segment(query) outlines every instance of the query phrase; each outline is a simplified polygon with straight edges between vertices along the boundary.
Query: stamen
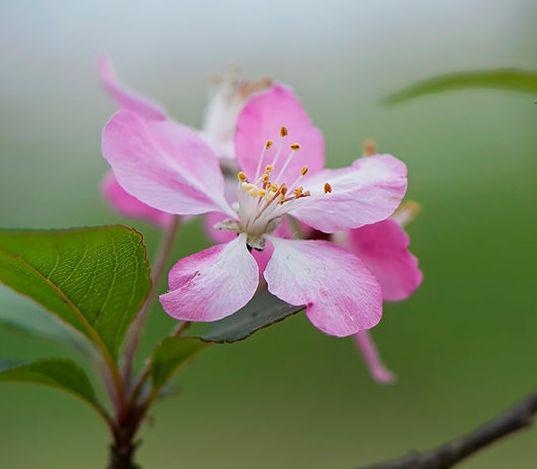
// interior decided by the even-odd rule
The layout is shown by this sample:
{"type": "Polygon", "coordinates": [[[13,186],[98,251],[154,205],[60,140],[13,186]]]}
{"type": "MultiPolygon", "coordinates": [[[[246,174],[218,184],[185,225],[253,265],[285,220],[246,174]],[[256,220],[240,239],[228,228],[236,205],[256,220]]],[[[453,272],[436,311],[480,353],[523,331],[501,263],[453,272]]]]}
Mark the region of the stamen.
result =
{"type": "Polygon", "coordinates": [[[307,166],[305,166],[301,168],[300,174],[303,176],[304,176],[308,173],[309,169],[307,166]]]}
{"type": "Polygon", "coordinates": [[[290,145],[290,149],[294,151],[298,151],[301,147],[300,148],[300,144],[296,143],[290,145]]]}
{"type": "Polygon", "coordinates": [[[273,166],[271,165],[267,165],[265,168],[265,172],[270,174],[273,170],[273,166]]]}
{"type": "Polygon", "coordinates": [[[304,187],[300,186],[293,190],[293,192],[296,198],[300,198],[302,196],[303,192],[303,188],[304,187]]]}
{"type": "Polygon", "coordinates": [[[377,145],[375,140],[371,139],[367,139],[364,143],[363,146],[363,156],[372,156],[376,154],[377,154],[377,145]]]}
{"type": "Polygon", "coordinates": [[[247,177],[246,175],[243,171],[239,171],[241,172],[238,172],[237,177],[238,181],[242,182],[246,181],[247,177]]]}
{"type": "Polygon", "coordinates": [[[333,192],[332,191],[332,187],[327,181],[324,185],[324,192],[325,194],[333,192]]]}
{"type": "Polygon", "coordinates": [[[268,77],[264,77],[260,80],[259,84],[260,82],[261,89],[265,89],[271,86],[272,84],[272,78],[268,77]]]}
{"type": "Polygon", "coordinates": [[[260,189],[257,193],[257,195],[261,198],[262,198],[266,195],[266,191],[264,189],[260,189]]]}
{"type": "Polygon", "coordinates": [[[269,186],[270,191],[274,192],[278,192],[279,188],[279,186],[278,185],[274,183],[270,183],[269,186]]]}
{"type": "Polygon", "coordinates": [[[286,127],[285,126],[281,126],[280,131],[280,136],[281,138],[285,138],[288,134],[288,131],[286,127]]]}
{"type": "Polygon", "coordinates": [[[300,145],[296,144],[294,144],[290,146],[291,150],[290,154],[288,155],[287,159],[279,172],[277,178],[276,176],[275,180],[280,180],[280,179],[289,165],[293,156],[300,147],[300,145]]]}
{"type": "Polygon", "coordinates": [[[281,152],[283,148],[283,137],[280,141],[276,154],[272,162],[269,166],[273,169],[276,165],[279,159],[281,152]]]}
{"type": "Polygon", "coordinates": [[[255,175],[254,179],[255,181],[259,177],[262,164],[265,156],[265,152],[269,149],[272,144],[272,143],[269,139],[263,146],[261,153],[259,157],[255,175]],[[270,144],[269,146],[269,142],[271,142],[270,144]]]}
{"type": "Polygon", "coordinates": [[[421,205],[415,201],[410,200],[404,202],[400,205],[396,211],[391,217],[402,226],[404,227],[413,221],[422,209],[421,205]]]}

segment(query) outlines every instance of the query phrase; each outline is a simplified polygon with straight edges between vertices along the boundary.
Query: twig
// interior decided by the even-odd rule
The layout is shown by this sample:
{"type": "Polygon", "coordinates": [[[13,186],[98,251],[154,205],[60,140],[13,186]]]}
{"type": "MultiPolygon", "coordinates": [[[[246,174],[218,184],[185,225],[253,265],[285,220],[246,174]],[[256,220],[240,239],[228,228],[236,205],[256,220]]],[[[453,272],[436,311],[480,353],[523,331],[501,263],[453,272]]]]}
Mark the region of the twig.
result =
{"type": "Polygon", "coordinates": [[[172,249],[174,241],[180,221],[180,217],[174,216],[172,220],[165,230],[160,244],[156,259],[153,265],[151,275],[152,285],[146,300],[137,315],[133,323],[129,341],[125,349],[125,358],[123,372],[124,379],[127,384],[130,382],[134,357],[139,344],[141,333],[146,320],[147,315],[160,279],[166,267],[168,259],[172,249]]]}
{"type": "Polygon", "coordinates": [[[537,392],[534,392],[510,409],[469,433],[423,453],[413,452],[400,458],[367,466],[367,469],[448,469],[482,449],[515,432],[529,427],[533,424],[535,415],[537,411],[537,392]]]}
{"type": "Polygon", "coordinates": [[[170,334],[170,337],[176,337],[181,336],[183,332],[191,326],[191,321],[182,321],[177,325],[175,329],[174,328],[170,334]]]}
{"type": "MultiPolygon", "coordinates": [[[[147,362],[141,373],[137,383],[133,387],[133,389],[129,399],[131,403],[135,402],[138,397],[151,373],[151,368],[152,364],[149,358],[147,362]]],[[[181,321],[177,327],[173,329],[169,336],[170,337],[176,337],[181,336],[184,331],[191,325],[191,321],[181,321]]],[[[152,394],[148,400],[147,400],[146,404],[147,406],[154,397],[152,394]]]]}

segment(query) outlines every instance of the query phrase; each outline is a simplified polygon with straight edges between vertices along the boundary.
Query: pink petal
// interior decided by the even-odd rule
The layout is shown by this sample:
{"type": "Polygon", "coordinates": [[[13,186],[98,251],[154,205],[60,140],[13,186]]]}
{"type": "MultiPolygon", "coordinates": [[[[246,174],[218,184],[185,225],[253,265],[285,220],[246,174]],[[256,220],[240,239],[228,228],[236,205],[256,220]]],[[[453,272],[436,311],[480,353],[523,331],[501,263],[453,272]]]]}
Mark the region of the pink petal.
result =
{"type": "Polygon", "coordinates": [[[113,67],[107,56],[104,55],[99,58],[98,65],[102,85],[105,90],[116,103],[119,108],[135,112],[147,119],[156,120],[167,120],[166,111],[159,105],[155,103],[151,100],[121,85],[113,67]]]}
{"type": "Polygon", "coordinates": [[[232,217],[236,215],[224,198],[224,180],[216,156],[204,141],[191,129],[170,121],[150,121],[131,111],[118,111],[104,128],[102,136],[102,153],[110,164],[119,183],[127,192],[152,207],[166,212],[183,215],[191,215],[217,211],[225,212],[232,217]]]}
{"type": "Polygon", "coordinates": [[[362,227],[362,228],[348,231],[348,244],[349,250],[362,259],[369,267],[381,285],[384,299],[388,301],[398,301],[408,298],[418,287],[422,281],[422,273],[419,269],[417,259],[408,249],[410,240],[408,236],[398,223],[390,219],[375,224],[362,227]]]}
{"type": "Polygon", "coordinates": [[[358,333],[354,336],[357,345],[360,350],[372,376],[375,381],[384,384],[390,384],[394,382],[396,378],[394,374],[385,366],[381,359],[373,339],[368,331],[363,331],[358,333]]]}
{"type": "Polygon", "coordinates": [[[167,313],[176,319],[192,321],[214,321],[229,316],[248,303],[255,293],[259,282],[259,276],[257,264],[248,251],[246,245],[246,236],[242,234],[229,243],[217,245],[193,255],[179,260],[169,273],[169,286],[170,292],[160,296],[160,302],[167,313]]]}
{"type": "Polygon", "coordinates": [[[318,328],[328,334],[338,336],[347,336],[373,327],[380,321],[382,313],[382,297],[380,287],[371,273],[362,261],[347,251],[330,242],[310,240],[286,240],[270,236],[270,240],[274,246],[274,252],[264,273],[270,292],[292,305],[307,305],[306,313],[311,322],[318,328]]]}
{"type": "Polygon", "coordinates": [[[262,150],[267,140],[272,140],[274,144],[266,153],[262,164],[262,168],[272,163],[281,141],[279,134],[281,126],[286,126],[289,135],[282,141],[284,145],[279,161],[279,165],[273,170],[276,174],[289,153],[289,144],[300,143],[301,147],[278,182],[286,181],[289,185],[299,174],[300,169],[304,166],[308,166],[311,173],[315,173],[324,167],[325,150],[323,136],[319,129],[315,127],[303,109],[298,99],[289,88],[282,85],[274,85],[267,91],[254,95],[245,106],[238,117],[235,138],[235,150],[238,163],[250,178],[254,177],[262,150]]]}
{"type": "Polygon", "coordinates": [[[128,218],[132,218],[144,220],[159,227],[165,227],[171,222],[173,215],[153,208],[145,204],[129,194],[119,185],[111,171],[104,176],[101,186],[103,194],[110,205],[121,215],[128,218]]]}
{"type": "Polygon", "coordinates": [[[384,220],[391,215],[403,199],[407,186],[407,173],[406,166],[401,161],[390,155],[378,155],[365,158],[360,158],[353,166],[336,170],[327,170],[304,179],[302,184],[306,190],[311,191],[311,196],[289,203],[290,214],[305,223],[323,232],[330,233],[345,229],[354,228],[384,220]],[[328,182],[333,192],[325,193],[324,185],[328,182]]]}

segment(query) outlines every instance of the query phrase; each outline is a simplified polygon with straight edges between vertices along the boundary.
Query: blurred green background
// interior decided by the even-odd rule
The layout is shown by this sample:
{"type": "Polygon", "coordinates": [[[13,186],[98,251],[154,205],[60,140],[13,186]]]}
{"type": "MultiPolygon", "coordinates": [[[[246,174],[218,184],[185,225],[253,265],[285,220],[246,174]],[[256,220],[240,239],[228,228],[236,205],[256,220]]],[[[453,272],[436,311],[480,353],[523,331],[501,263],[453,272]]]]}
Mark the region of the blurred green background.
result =
{"type": "MultiPolygon", "coordinates": [[[[212,347],[182,376],[182,394],[155,407],[154,423],[144,427],[139,458],[144,468],[348,468],[434,445],[469,429],[503,409],[537,386],[537,303],[535,299],[537,252],[537,107],[532,103],[536,96],[496,91],[464,91],[426,98],[392,108],[381,106],[379,98],[418,79],[451,71],[509,66],[537,69],[537,5],[534,0],[376,1],[152,1],[86,2],[2,0],[0,8],[0,227],[40,228],[106,224],[121,221],[103,203],[97,187],[106,167],[100,155],[100,130],[114,109],[98,87],[95,57],[105,51],[113,58],[124,81],[162,102],[176,119],[195,126],[201,124],[208,77],[231,63],[240,64],[247,78],[269,75],[292,85],[326,136],[330,165],[346,165],[359,155],[362,140],[375,137],[382,151],[394,153],[409,165],[409,197],[420,201],[425,209],[409,230],[426,279],[411,301],[386,306],[384,320],[373,332],[385,360],[399,376],[395,386],[382,387],[372,382],[351,340],[339,340],[322,335],[303,317],[294,317],[237,345],[212,347]]],[[[108,435],[96,416],[73,398],[43,387],[7,384],[0,386],[0,468],[104,468],[108,435]]],[[[537,459],[536,428],[473,457],[462,468],[534,468],[537,459]]],[[[0,357],[29,358],[66,353],[61,347],[1,333],[0,357]]],[[[176,246],[175,259],[209,245],[196,222],[183,228],[176,246]]],[[[0,308],[11,314],[35,313],[36,306],[0,288],[0,308]]],[[[155,306],[144,344],[145,350],[171,327],[171,321],[155,306]]],[[[136,223],[153,251],[158,237],[155,229],[136,223]]]]}

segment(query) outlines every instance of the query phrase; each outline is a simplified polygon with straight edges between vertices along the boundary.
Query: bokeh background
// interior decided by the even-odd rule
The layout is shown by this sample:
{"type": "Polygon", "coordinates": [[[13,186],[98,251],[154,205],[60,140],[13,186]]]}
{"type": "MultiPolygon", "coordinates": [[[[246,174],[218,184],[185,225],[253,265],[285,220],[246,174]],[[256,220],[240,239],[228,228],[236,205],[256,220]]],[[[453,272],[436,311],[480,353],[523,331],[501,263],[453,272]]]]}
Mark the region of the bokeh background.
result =
{"type": "MultiPolygon", "coordinates": [[[[537,107],[532,103],[536,96],[500,91],[475,90],[438,95],[387,109],[379,99],[418,79],[451,71],[509,66],[537,69],[537,5],[534,0],[284,1],[49,1],[1,0],[0,9],[0,227],[40,228],[106,224],[122,221],[104,205],[97,187],[106,167],[99,150],[101,128],[113,110],[97,81],[96,58],[103,51],[112,57],[124,81],[165,104],[175,118],[191,125],[201,124],[209,76],[232,63],[239,64],[249,79],[269,75],[292,85],[327,138],[329,164],[343,166],[359,156],[363,139],[376,138],[382,151],[393,153],[405,161],[410,171],[409,196],[423,203],[423,212],[409,230],[426,279],[411,301],[386,306],[383,322],[373,332],[386,362],[398,373],[397,385],[382,387],[372,382],[351,340],[339,340],[322,335],[302,317],[294,317],[237,345],[212,347],[181,377],[182,394],[155,407],[154,424],[145,426],[139,458],[144,468],[348,468],[404,453],[410,448],[424,449],[467,430],[505,408],[537,385],[536,234],[537,107]]],[[[0,386],[0,468],[104,468],[108,436],[97,417],[73,398],[46,388],[8,384],[0,386]]],[[[537,460],[536,428],[475,456],[461,468],[534,468],[537,460]]],[[[0,333],[0,357],[31,358],[69,353],[59,346],[0,333]]],[[[198,222],[183,228],[175,248],[175,258],[208,246],[198,222]]],[[[38,316],[37,307],[0,288],[1,314],[38,316]]],[[[155,306],[144,343],[145,350],[171,327],[171,321],[155,306]]],[[[158,238],[156,230],[137,223],[152,251],[158,238]]]]}

